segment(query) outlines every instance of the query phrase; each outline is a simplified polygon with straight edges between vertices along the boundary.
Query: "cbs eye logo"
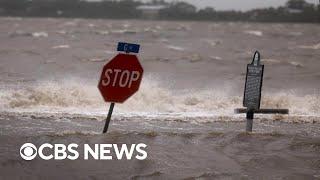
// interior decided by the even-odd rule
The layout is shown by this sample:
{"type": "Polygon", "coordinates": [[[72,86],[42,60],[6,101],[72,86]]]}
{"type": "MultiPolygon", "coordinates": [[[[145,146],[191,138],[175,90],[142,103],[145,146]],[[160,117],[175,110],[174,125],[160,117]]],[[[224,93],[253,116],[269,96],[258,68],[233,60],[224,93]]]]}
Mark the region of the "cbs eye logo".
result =
{"type": "Polygon", "coordinates": [[[22,145],[20,149],[20,155],[24,160],[28,160],[26,161],[32,160],[36,157],[37,153],[37,148],[31,143],[26,143],[22,145]]]}

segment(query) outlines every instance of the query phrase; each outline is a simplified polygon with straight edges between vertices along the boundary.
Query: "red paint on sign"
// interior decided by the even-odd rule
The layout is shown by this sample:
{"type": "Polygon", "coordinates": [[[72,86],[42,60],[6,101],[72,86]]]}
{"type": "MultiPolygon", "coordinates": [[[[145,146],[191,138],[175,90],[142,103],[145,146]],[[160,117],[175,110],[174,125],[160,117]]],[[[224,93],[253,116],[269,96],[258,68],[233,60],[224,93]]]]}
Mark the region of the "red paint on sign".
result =
{"type": "Polygon", "coordinates": [[[100,79],[98,87],[102,96],[106,102],[122,103],[124,102],[135,93],[138,91],[142,79],[143,73],[143,69],[136,55],[124,54],[119,54],[114,57],[111,61],[104,66],[100,79]]]}

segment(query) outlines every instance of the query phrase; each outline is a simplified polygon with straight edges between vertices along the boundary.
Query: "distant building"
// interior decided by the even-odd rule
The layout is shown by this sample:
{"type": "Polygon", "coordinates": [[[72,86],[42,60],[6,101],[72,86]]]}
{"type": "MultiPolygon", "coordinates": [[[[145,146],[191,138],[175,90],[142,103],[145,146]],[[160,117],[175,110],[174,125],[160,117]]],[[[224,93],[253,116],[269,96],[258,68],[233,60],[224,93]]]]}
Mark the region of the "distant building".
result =
{"type": "Polygon", "coordinates": [[[297,14],[302,13],[304,9],[309,7],[313,5],[312,4],[308,3],[304,0],[289,0],[286,5],[285,7],[288,13],[293,14],[297,14]]]}
{"type": "Polygon", "coordinates": [[[149,19],[153,19],[158,17],[160,10],[164,9],[165,8],[167,7],[164,5],[142,5],[140,6],[139,6],[135,9],[142,11],[142,14],[144,18],[149,19]]]}
{"type": "Polygon", "coordinates": [[[287,11],[292,14],[298,14],[303,12],[303,10],[299,9],[295,9],[287,8],[287,11]]]}

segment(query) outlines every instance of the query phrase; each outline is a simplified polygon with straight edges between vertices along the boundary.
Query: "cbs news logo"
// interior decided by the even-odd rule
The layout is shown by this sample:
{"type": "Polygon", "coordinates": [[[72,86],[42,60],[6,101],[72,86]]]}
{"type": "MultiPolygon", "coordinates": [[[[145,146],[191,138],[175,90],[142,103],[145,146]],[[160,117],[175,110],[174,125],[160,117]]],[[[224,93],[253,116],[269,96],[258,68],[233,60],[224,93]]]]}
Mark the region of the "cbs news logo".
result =
{"type": "MultiPolygon", "coordinates": [[[[147,145],[142,143],[138,144],[131,144],[131,146],[124,144],[120,145],[114,144],[95,144],[93,148],[89,144],[84,144],[83,148],[84,156],[84,160],[87,160],[91,158],[97,160],[110,160],[115,159],[119,160],[124,159],[130,160],[133,158],[140,160],[145,160],[148,155],[146,151],[147,145]],[[113,150],[114,154],[111,153],[113,150]]],[[[54,145],[47,143],[43,144],[37,148],[34,144],[30,143],[26,143],[21,146],[20,151],[20,156],[25,160],[29,161],[35,159],[37,155],[44,160],[52,160],[50,159],[59,160],[65,160],[63,159],[75,160],[79,158],[80,154],[77,149],[80,145],[73,143],[68,145],[60,144],[54,144],[54,145]],[[47,153],[51,151],[51,153],[47,153]]]]}

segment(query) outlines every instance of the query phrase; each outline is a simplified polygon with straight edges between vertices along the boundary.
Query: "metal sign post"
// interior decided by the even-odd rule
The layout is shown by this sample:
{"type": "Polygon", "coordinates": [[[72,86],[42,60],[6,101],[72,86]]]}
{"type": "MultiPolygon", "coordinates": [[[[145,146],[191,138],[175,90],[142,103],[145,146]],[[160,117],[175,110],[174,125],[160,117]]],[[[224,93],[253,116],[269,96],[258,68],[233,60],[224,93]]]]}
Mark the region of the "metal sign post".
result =
{"type": "Polygon", "coordinates": [[[108,114],[103,131],[104,134],[108,131],[109,123],[110,123],[115,103],[123,103],[135,93],[138,91],[142,79],[143,73],[143,69],[136,55],[129,54],[130,52],[135,53],[139,53],[140,45],[120,42],[118,46],[117,50],[125,52],[127,54],[119,54],[113,58],[110,62],[105,65],[102,72],[98,87],[105,101],[111,103],[108,114]]]}
{"type": "Polygon", "coordinates": [[[247,110],[246,116],[247,122],[246,127],[246,131],[248,132],[252,132],[253,124],[254,115],[254,111],[253,110],[249,110],[248,112],[247,110]]]}
{"type": "Polygon", "coordinates": [[[110,121],[111,121],[111,118],[113,111],[115,103],[111,103],[110,105],[108,114],[106,119],[105,126],[104,125],[103,133],[106,133],[108,129],[110,121]]]}
{"type": "Polygon", "coordinates": [[[255,113],[266,114],[288,114],[290,110],[286,109],[260,109],[261,95],[263,79],[264,69],[264,65],[260,65],[260,52],[256,51],[253,58],[252,63],[247,65],[247,69],[245,86],[243,104],[244,107],[247,107],[247,109],[237,109],[236,108],[235,113],[239,114],[240,113],[246,113],[246,121],[247,119],[246,130],[248,132],[252,132],[254,115],[255,113]]]}

